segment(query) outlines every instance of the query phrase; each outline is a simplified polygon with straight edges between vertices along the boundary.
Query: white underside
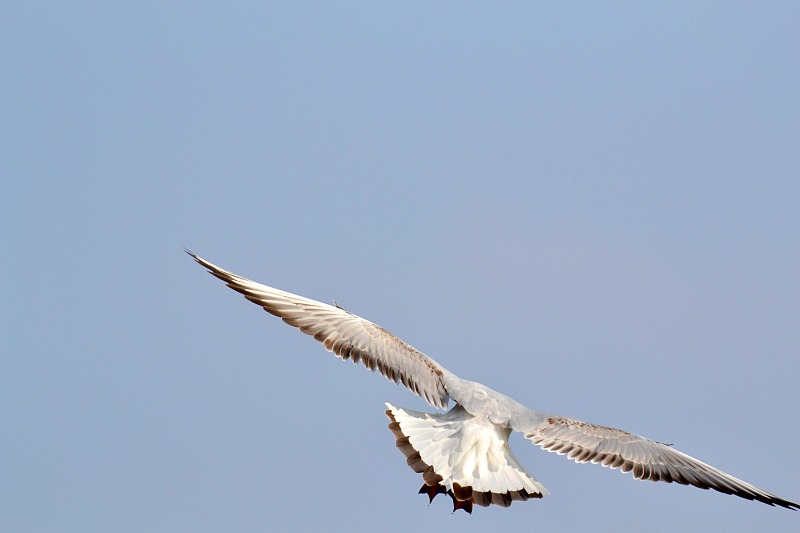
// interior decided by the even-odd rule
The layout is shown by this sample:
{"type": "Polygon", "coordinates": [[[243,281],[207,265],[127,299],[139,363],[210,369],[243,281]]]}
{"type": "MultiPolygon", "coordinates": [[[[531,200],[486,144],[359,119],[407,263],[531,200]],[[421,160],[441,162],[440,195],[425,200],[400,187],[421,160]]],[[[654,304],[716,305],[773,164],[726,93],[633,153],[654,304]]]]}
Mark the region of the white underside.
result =
{"type": "Polygon", "coordinates": [[[501,494],[524,490],[531,495],[548,493],[544,486],[533,478],[525,469],[511,451],[508,445],[509,428],[498,426],[483,418],[475,417],[458,405],[445,414],[430,414],[396,407],[386,404],[411,444],[426,464],[431,466],[442,479],[440,483],[450,489],[455,483],[463,487],[471,487],[475,491],[501,494]]]}

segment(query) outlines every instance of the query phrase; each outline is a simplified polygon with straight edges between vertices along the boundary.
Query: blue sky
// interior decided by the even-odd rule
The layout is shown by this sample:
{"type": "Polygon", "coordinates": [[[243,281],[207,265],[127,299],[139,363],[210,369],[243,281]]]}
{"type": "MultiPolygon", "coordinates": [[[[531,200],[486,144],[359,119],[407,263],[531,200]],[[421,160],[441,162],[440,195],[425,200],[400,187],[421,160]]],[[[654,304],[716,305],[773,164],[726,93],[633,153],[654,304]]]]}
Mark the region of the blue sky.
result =
{"type": "Polygon", "coordinates": [[[424,410],[423,401],[363,369],[342,362],[207,275],[182,252],[183,245],[225,268],[280,288],[341,305],[386,327],[464,378],[480,381],[535,408],[620,428],[661,440],[786,499],[800,500],[797,406],[800,402],[800,149],[800,8],[793,2],[604,3],[4,2],[0,8],[0,293],[0,530],[19,532],[165,532],[319,530],[376,531],[539,528],[569,531],[796,531],[799,514],[693,488],[642,482],[596,466],[577,465],[513,437],[513,451],[552,494],[543,500],[452,515],[443,499],[428,507],[389,430],[382,402],[424,410]]]}

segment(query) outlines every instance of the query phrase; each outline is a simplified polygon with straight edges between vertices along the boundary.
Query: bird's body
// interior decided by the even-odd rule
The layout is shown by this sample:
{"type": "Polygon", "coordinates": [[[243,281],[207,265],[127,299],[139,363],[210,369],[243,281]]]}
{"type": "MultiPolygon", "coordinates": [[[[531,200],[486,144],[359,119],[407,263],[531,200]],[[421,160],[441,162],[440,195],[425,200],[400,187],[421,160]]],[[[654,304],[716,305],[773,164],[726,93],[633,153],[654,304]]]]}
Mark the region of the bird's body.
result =
{"type": "Polygon", "coordinates": [[[543,449],[563,455],[580,463],[590,462],[632,473],[635,478],[691,485],[791,509],[799,509],[800,505],[771,494],[661,443],[623,431],[529,409],[517,401],[478,383],[459,378],[429,357],[375,324],[342,309],[257,283],[222,269],[189,252],[195,260],[252,302],[316,339],[337,356],[379,371],[388,379],[402,384],[438,409],[446,410],[451,399],[456,405],[444,414],[428,414],[387,405],[390,429],[397,439],[396,445],[406,457],[409,466],[423,476],[424,483],[420,491],[432,500],[437,494],[446,493],[453,499],[454,508],[471,512],[473,504],[510,506],[511,502],[543,497],[548,492],[519,462],[508,446],[508,435],[515,430],[543,449]]]}

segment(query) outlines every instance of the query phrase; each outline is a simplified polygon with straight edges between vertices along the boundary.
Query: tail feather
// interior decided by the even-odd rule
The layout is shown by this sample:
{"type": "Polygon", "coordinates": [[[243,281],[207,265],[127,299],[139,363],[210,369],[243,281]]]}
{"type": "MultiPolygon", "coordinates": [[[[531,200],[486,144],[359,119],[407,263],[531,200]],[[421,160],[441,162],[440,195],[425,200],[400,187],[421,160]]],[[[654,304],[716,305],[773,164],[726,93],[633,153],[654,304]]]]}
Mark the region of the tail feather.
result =
{"type": "Polygon", "coordinates": [[[437,494],[446,493],[453,499],[454,510],[461,509],[471,512],[473,504],[483,506],[496,505],[507,507],[514,501],[524,501],[530,498],[542,498],[548,491],[527,472],[508,447],[509,428],[499,427],[484,419],[472,416],[458,404],[446,414],[429,414],[396,407],[389,404],[386,413],[390,420],[389,429],[395,434],[397,448],[406,456],[408,465],[416,472],[422,474],[425,483],[419,493],[428,495],[431,501],[437,494]]]}

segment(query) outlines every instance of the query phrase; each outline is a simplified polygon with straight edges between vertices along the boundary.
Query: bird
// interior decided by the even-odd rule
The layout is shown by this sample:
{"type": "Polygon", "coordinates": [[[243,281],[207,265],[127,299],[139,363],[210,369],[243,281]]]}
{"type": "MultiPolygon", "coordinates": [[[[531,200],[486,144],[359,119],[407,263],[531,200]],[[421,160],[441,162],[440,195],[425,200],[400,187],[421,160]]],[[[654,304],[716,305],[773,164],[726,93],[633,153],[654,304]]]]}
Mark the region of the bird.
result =
{"type": "Polygon", "coordinates": [[[454,512],[460,509],[471,514],[474,506],[510,506],[512,502],[543,498],[549,492],[521,463],[510,449],[508,439],[512,431],[517,432],[543,450],[565,456],[578,463],[591,463],[633,474],[634,479],[689,485],[793,510],[799,509],[800,505],[772,494],[679,451],[672,446],[625,431],[531,409],[513,399],[482,384],[457,377],[434,360],[381,327],[334,304],[330,305],[261,284],[223,269],[201,258],[187,249],[187,253],[214,276],[266,311],[322,343],[326,349],[343,360],[349,360],[404,386],[443,413],[426,413],[386,404],[390,430],[409,467],[422,476],[423,484],[419,491],[433,501],[440,493],[451,497],[454,512]]]}

